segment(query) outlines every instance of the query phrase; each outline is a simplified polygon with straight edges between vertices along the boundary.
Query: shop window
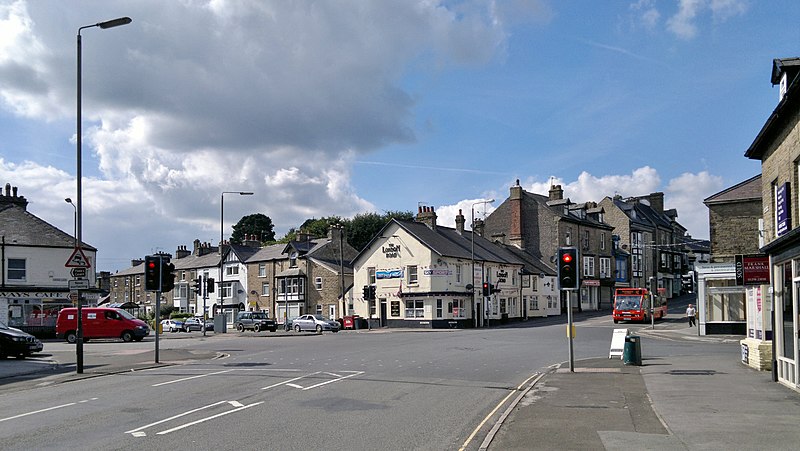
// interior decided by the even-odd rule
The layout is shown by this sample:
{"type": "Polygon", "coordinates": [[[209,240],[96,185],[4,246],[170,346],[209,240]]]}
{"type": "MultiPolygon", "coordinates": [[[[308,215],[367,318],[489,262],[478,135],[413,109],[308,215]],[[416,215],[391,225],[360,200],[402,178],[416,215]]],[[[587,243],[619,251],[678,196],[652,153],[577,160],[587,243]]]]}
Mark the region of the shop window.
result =
{"type": "Polygon", "coordinates": [[[706,283],[705,316],[705,320],[709,322],[738,321],[745,321],[745,292],[743,287],[737,286],[735,280],[708,280],[706,283]]]}
{"type": "Polygon", "coordinates": [[[424,317],[424,301],[420,300],[406,300],[405,318],[420,318],[424,317]]]}

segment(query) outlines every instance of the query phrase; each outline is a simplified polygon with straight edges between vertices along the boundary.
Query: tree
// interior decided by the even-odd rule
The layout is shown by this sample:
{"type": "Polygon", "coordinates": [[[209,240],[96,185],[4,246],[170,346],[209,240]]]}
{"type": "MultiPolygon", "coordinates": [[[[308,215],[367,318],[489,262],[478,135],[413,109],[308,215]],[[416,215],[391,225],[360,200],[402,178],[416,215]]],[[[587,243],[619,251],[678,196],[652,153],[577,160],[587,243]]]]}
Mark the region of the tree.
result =
{"type": "Polygon", "coordinates": [[[275,239],[274,226],[272,220],[267,216],[261,213],[257,213],[242,217],[237,224],[233,226],[233,232],[230,241],[234,244],[242,244],[246,235],[251,235],[256,237],[262,243],[274,241],[275,239]]]}
{"type": "Polygon", "coordinates": [[[413,220],[414,216],[412,212],[389,211],[382,215],[375,213],[368,213],[356,215],[354,218],[344,223],[346,230],[347,242],[360,252],[380,231],[385,225],[393,219],[404,220],[413,220]]]}

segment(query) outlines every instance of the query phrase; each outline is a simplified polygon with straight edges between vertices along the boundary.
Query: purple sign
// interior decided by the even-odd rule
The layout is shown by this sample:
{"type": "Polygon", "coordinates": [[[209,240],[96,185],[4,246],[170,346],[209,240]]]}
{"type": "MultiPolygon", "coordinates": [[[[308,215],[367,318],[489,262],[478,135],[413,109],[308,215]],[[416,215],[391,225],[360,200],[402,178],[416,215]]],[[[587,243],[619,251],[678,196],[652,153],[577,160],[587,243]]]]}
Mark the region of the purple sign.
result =
{"type": "Polygon", "coordinates": [[[789,230],[790,224],[790,184],[787,182],[777,188],[776,193],[776,233],[778,237],[784,234],[789,230]]]}

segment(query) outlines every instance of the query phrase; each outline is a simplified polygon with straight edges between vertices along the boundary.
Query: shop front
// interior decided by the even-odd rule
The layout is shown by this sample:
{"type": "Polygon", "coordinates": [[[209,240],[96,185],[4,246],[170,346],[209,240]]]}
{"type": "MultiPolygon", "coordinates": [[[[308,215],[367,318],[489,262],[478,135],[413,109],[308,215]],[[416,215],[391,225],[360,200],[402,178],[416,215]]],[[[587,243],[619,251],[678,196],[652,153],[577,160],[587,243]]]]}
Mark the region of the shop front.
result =
{"type": "Polygon", "coordinates": [[[699,335],[727,334],[746,335],[745,287],[737,284],[736,273],[736,267],[734,263],[710,263],[696,265],[698,290],[697,304],[699,335]]]}

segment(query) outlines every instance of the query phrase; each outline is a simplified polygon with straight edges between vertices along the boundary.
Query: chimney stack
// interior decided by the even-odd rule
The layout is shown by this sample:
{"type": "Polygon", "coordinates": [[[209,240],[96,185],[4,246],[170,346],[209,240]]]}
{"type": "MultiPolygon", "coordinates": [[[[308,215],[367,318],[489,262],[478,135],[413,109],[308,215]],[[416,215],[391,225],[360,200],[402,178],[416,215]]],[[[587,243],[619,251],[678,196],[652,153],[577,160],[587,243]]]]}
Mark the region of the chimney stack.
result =
{"type": "Polygon", "coordinates": [[[465,218],[462,213],[462,209],[459,209],[458,214],[455,219],[456,229],[456,230],[459,235],[463,235],[465,222],[465,218]]]}
{"type": "Polygon", "coordinates": [[[192,254],[186,247],[185,245],[180,245],[177,249],[175,253],[175,259],[179,259],[187,257],[192,254]]]}
{"type": "Polygon", "coordinates": [[[27,206],[28,202],[25,197],[17,195],[17,187],[11,187],[10,183],[5,184],[5,195],[0,195],[0,206],[5,205],[16,205],[20,207],[24,210],[27,210],[27,206]]]}
{"type": "MultiPolygon", "coordinates": [[[[511,218],[511,223],[509,240],[510,244],[524,250],[524,241],[522,233],[524,227],[522,209],[522,200],[523,190],[519,183],[519,179],[517,179],[515,185],[511,187],[510,191],[509,202],[511,218]]],[[[505,236],[503,242],[505,245],[505,236]]]]}
{"type": "Polygon", "coordinates": [[[433,207],[425,206],[420,206],[418,209],[418,213],[416,221],[425,224],[432,230],[436,230],[436,223],[437,217],[433,207]]]}
{"type": "Polygon", "coordinates": [[[551,185],[551,187],[549,191],[549,201],[560,200],[564,199],[563,198],[563,190],[561,186],[562,185],[551,185]]]}

